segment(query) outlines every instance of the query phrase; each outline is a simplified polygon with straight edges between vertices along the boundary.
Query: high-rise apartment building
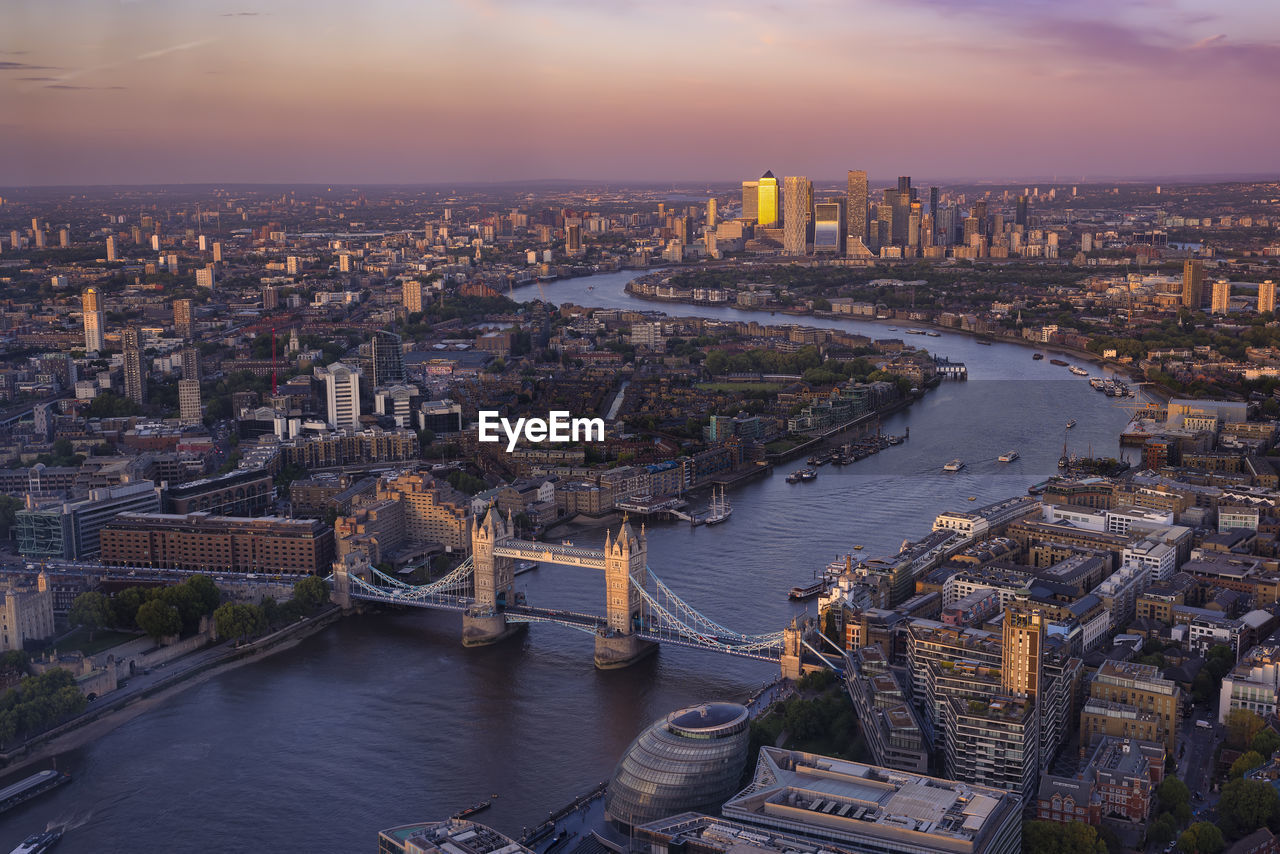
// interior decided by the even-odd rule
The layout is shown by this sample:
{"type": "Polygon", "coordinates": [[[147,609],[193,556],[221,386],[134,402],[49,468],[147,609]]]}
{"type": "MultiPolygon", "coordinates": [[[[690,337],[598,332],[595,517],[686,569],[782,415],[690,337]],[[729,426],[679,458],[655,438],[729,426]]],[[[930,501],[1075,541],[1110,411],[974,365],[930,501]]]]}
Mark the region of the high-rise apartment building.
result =
{"type": "Polygon", "coordinates": [[[402,303],[406,311],[410,313],[421,313],[424,309],[424,283],[417,279],[409,279],[402,284],[402,303]]]}
{"type": "Polygon", "coordinates": [[[216,277],[215,270],[215,265],[209,264],[204,267],[196,271],[196,285],[201,288],[214,289],[216,277]]]}
{"type": "Polygon", "coordinates": [[[715,229],[717,222],[717,202],[715,198],[708,199],[706,210],[706,227],[709,229],[715,229]]]}
{"type": "Polygon", "coordinates": [[[777,180],[771,171],[767,171],[758,181],[757,223],[761,226],[767,228],[777,227],[779,218],[779,188],[777,180]]]}
{"type": "Polygon", "coordinates": [[[221,263],[223,259],[223,244],[220,242],[214,242],[212,245],[212,261],[215,263],[221,263]]]}
{"type": "Polygon", "coordinates": [[[1216,314],[1228,314],[1231,295],[1231,285],[1229,280],[1225,279],[1219,279],[1212,285],[1211,308],[1211,313],[1216,314]]]}
{"type": "Polygon", "coordinates": [[[134,327],[127,327],[122,332],[124,380],[124,391],[127,398],[139,404],[145,403],[147,395],[147,377],[143,370],[140,331],[134,327]]]}
{"type": "Polygon", "coordinates": [[[581,225],[569,225],[566,229],[566,253],[572,256],[581,255],[584,251],[582,240],[581,225]]]}
{"type": "Polygon", "coordinates": [[[102,352],[104,348],[104,315],[101,299],[101,295],[97,288],[91,287],[85,290],[82,296],[82,313],[85,341],[85,348],[88,353],[102,352]]]}
{"type": "Polygon", "coordinates": [[[401,336],[380,329],[373,334],[370,344],[371,379],[375,388],[380,388],[404,381],[403,353],[401,336]]]}
{"type": "Polygon", "coordinates": [[[200,424],[202,420],[201,386],[199,380],[193,379],[183,379],[178,381],[179,417],[183,425],[194,426],[200,424]]]}
{"type": "Polygon", "coordinates": [[[1025,195],[1018,195],[1016,202],[1015,225],[1026,227],[1028,224],[1028,197],[1025,195]]]}
{"type": "Polygon", "coordinates": [[[814,226],[813,249],[814,253],[843,253],[846,232],[844,218],[847,206],[843,200],[827,200],[814,205],[814,226]]]}
{"type": "Polygon", "coordinates": [[[1042,647],[1044,636],[1044,627],[1042,615],[1039,611],[1023,612],[1011,607],[1005,610],[1003,626],[1001,688],[1011,696],[1035,699],[1041,695],[1042,667],[1042,647]]]}
{"type": "Polygon", "coordinates": [[[175,334],[183,339],[192,339],[194,330],[193,319],[194,308],[192,299],[176,299],[173,304],[173,322],[175,334]]]}
{"type": "Polygon", "coordinates": [[[265,285],[262,289],[262,301],[264,311],[273,311],[279,306],[279,289],[271,285],[265,285]]]}
{"type": "Polygon", "coordinates": [[[784,252],[789,255],[802,255],[807,254],[809,228],[812,218],[812,184],[805,176],[788,176],[784,178],[782,202],[784,206],[783,225],[783,240],[784,252]]]}
{"type": "Polygon", "coordinates": [[[742,181],[742,212],[741,216],[742,220],[756,221],[758,217],[759,187],[759,181],[742,181]]]}
{"type": "Polygon", "coordinates": [[[314,372],[317,378],[325,382],[326,394],[326,410],[329,423],[336,428],[358,428],[361,413],[360,400],[360,376],[357,370],[340,362],[336,362],[326,367],[317,368],[314,372]]]}
{"type": "Polygon", "coordinates": [[[115,237],[113,235],[106,238],[106,260],[109,262],[113,262],[117,260],[117,253],[115,237]]]}
{"type": "Polygon", "coordinates": [[[1275,312],[1276,308],[1276,284],[1274,280],[1268,279],[1259,285],[1257,310],[1260,312],[1275,312]]]}
{"type": "Polygon", "coordinates": [[[851,258],[869,255],[869,240],[867,222],[868,200],[868,192],[867,173],[862,170],[849,170],[847,174],[847,208],[845,220],[846,224],[846,252],[851,258]]]}
{"type": "Polygon", "coordinates": [[[194,380],[199,382],[201,378],[201,371],[199,351],[196,347],[188,345],[184,347],[181,352],[182,377],[185,379],[194,380]]]}
{"type": "Polygon", "coordinates": [[[1184,262],[1182,296],[1182,306],[1190,309],[1197,310],[1203,306],[1203,263],[1198,259],[1189,259],[1184,262]]]}

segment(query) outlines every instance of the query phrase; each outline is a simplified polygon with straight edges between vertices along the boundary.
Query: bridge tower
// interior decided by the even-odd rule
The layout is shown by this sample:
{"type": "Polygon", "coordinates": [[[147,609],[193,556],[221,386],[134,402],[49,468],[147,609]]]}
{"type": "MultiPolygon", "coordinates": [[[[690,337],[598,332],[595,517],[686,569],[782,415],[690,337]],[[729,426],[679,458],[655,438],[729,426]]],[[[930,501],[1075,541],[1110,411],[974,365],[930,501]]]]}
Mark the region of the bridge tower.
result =
{"type": "Polygon", "coordinates": [[[511,559],[495,555],[496,547],[513,537],[511,521],[504,521],[495,506],[490,506],[483,521],[472,528],[472,557],[474,577],[475,603],[464,615],[462,641],[465,646],[480,646],[500,641],[525,626],[508,626],[503,610],[514,596],[514,567],[511,559]]]}
{"type": "Polygon", "coordinates": [[[606,590],[606,632],[596,636],[595,662],[597,667],[607,669],[624,667],[655,651],[656,644],[642,639],[637,635],[641,617],[641,601],[634,588],[644,583],[647,564],[647,542],[643,527],[638,537],[625,518],[615,541],[606,532],[604,569],[606,590]]]}
{"type": "Polygon", "coordinates": [[[794,617],[789,626],[783,632],[783,649],[780,662],[782,677],[795,680],[804,675],[803,657],[804,653],[804,642],[806,633],[810,627],[807,620],[803,622],[794,617]]]}
{"type": "Polygon", "coordinates": [[[354,575],[365,580],[370,580],[369,565],[367,555],[363,550],[357,549],[334,561],[332,565],[333,573],[333,588],[330,595],[331,602],[340,606],[345,610],[350,610],[352,606],[351,588],[350,577],[354,575]]]}

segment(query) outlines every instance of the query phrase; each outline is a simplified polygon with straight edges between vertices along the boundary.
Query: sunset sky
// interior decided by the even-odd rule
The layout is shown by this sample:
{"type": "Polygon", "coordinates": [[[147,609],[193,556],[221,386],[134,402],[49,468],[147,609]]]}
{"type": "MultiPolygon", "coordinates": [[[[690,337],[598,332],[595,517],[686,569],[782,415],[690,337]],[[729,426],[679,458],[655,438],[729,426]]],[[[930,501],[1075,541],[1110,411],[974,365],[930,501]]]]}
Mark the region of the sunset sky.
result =
{"type": "Polygon", "coordinates": [[[717,181],[754,177],[766,169],[827,180],[859,167],[876,177],[905,174],[934,179],[1132,176],[1280,172],[1280,17],[1272,0],[1144,0],[823,0],[819,2],[571,0],[273,0],[264,3],[11,0],[0,5],[0,185],[196,182],[430,182],[537,179],[717,181]]]}

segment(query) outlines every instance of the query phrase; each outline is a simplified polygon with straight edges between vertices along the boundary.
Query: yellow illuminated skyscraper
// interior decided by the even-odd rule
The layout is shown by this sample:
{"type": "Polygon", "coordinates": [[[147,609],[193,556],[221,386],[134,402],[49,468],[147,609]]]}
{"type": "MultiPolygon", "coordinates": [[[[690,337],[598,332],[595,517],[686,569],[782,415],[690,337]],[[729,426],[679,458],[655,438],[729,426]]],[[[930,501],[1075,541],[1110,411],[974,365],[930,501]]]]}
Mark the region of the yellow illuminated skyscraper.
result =
{"type": "Polygon", "coordinates": [[[1272,280],[1268,279],[1259,285],[1257,310],[1260,312],[1275,312],[1276,302],[1276,283],[1272,280]]]}
{"type": "Polygon", "coordinates": [[[1182,299],[1182,306],[1198,310],[1203,305],[1203,266],[1201,261],[1197,259],[1188,259],[1184,263],[1182,299]]]}
{"type": "Polygon", "coordinates": [[[771,171],[767,171],[759,180],[758,187],[757,221],[760,226],[769,228],[778,227],[779,211],[779,189],[777,180],[771,171]]]}
{"type": "Polygon", "coordinates": [[[1042,659],[1041,650],[1044,634],[1043,615],[1037,610],[1025,612],[1007,608],[1004,616],[1001,677],[1003,690],[1016,697],[1026,697],[1034,699],[1039,695],[1042,671],[1042,659]]]}

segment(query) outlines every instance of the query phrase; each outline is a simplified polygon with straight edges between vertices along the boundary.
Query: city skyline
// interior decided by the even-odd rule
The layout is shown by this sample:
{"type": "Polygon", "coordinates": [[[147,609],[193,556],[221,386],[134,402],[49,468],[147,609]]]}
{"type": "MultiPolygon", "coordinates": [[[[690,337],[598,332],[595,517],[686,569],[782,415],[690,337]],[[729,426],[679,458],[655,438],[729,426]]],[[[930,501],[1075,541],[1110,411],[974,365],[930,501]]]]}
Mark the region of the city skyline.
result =
{"type": "Polygon", "coordinates": [[[1174,2],[1058,7],[1000,2],[965,5],[929,0],[906,4],[810,5],[782,10],[764,3],[687,7],[542,3],[460,2],[429,9],[385,0],[350,10],[280,1],[254,5],[220,3],[200,10],[139,2],[106,8],[87,4],[74,16],[36,4],[19,4],[0,43],[0,101],[4,114],[0,186],[230,182],[415,183],[556,179],[632,181],[731,180],[788,157],[797,128],[823,141],[793,155],[783,172],[835,179],[852,166],[880,176],[909,172],[933,179],[1161,177],[1268,172],[1276,167],[1270,146],[1280,120],[1257,105],[1274,101],[1280,84],[1280,27],[1257,3],[1237,2],[1209,11],[1174,2]],[[1179,121],[1199,104],[1213,104],[1211,121],[1179,121]]]}

